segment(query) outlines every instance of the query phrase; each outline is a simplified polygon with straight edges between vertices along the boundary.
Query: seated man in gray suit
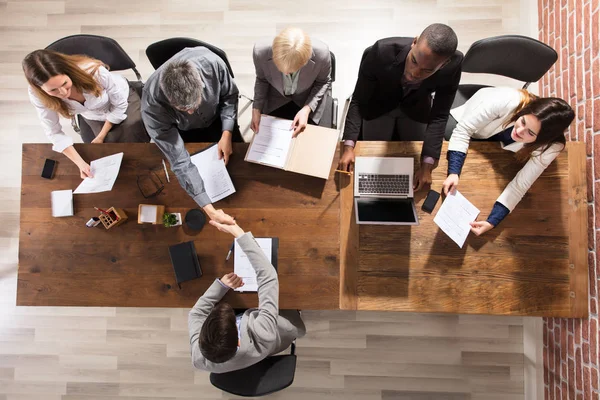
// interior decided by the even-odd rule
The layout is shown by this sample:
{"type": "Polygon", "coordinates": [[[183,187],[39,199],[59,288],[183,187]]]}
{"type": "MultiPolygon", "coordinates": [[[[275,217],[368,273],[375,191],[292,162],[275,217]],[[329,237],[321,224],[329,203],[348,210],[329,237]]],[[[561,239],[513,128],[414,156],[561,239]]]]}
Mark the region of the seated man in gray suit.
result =
{"type": "Polygon", "coordinates": [[[236,224],[228,225],[210,221],[213,226],[236,237],[240,246],[256,271],[258,287],[258,309],[248,309],[244,313],[236,315],[230,305],[220,301],[230,289],[234,289],[243,285],[242,279],[235,274],[230,273],[215,281],[197,302],[189,314],[188,321],[193,365],[197,368],[211,372],[222,373],[245,368],[258,362],[269,356],[283,351],[297,338],[304,336],[306,330],[298,311],[290,310],[279,312],[278,305],[279,290],[277,273],[250,232],[246,233],[236,224]]]}
{"type": "Polygon", "coordinates": [[[233,219],[221,210],[215,210],[205,190],[203,181],[195,165],[191,162],[189,152],[185,149],[184,142],[218,142],[219,159],[224,159],[226,164],[232,152],[232,141],[242,141],[237,124],[238,89],[230,74],[224,61],[218,56],[204,47],[195,47],[182,50],[156,70],[149,78],[144,86],[141,107],[143,121],[150,136],[168,160],[173,172],[186,192],[201,206],[211,219],[224,223],[233,224],[233,219]]]}
{"type": "Polygon", "coordinates": [[[266,41],[257,43],[254,47],[253,57],[256,73],[251,129],[257,133],[260,122],[261,113],[293,120],[294,136],[301,132],[309,122],[315,125],[319,124],[325,108],[324,98],[331,85],[331,58],[328,46],[322,42],[311,38],[300,29],[289,27],[276,36],[272,43],[266,41]]]}

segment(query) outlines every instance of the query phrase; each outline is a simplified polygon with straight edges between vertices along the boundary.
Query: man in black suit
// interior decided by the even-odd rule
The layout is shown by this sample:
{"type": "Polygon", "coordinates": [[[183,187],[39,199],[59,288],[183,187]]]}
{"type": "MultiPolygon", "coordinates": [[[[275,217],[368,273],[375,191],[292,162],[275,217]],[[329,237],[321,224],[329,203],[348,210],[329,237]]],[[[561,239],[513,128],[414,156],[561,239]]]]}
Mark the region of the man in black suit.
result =
{"type": "Polygon", "coordinates": [[[343,138],[344,142],[344,152],[340,161],[340,169],[349,171],[355,159],[354,148],[356,140],[424,140],[421,156],[421,165],[415,175],[414,183],[416,191],[431,183],[431,172],[437,165],[439,159],[449,112],[459,85],[463,55],[456,50],[458,42],[457,36],[449,26],[442,24],[432,24],[425,29],[420,36],[415,38],[395,37],[378,40],[363,56],[359,71],[359,75],[346,118],[343,138]],[[436,94],[432,102],[432,92],[436,94]]]}

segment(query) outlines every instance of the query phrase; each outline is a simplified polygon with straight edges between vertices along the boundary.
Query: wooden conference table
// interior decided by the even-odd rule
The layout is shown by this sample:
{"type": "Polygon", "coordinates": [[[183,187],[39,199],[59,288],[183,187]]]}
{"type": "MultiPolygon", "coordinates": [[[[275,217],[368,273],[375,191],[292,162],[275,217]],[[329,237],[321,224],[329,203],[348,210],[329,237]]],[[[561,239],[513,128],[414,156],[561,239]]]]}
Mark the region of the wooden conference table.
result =
{"type": "MultiPolygon", "coordinates": [[[[335,176],[333,167],[328,181],[243,162],[247,144],[236,144],[228,168],[237,193],[215,204],[237,219],[240,225],[258,237],[280,237],[278,265],[280,308],[384,310],[581,317],[587,315],[587,214],[584,145],[570,142],[568,149],[546,171],[515,210],[499,227],[480,237],[470,235],[462,250],[433,224],[433,216],[420,211],[426,192],[416,195],[420,227],[357,226],[354,221],[352,183],[348,176],[335,176]]],[[[84,159],[91,160],[123,151],[124,157],[118,179],[110,192],[74,196],[74,217],[52,218],[50,208],[50,191],[74,188],[82,181],[74,164],[53,152],[48,144],[23,144],[21,211],[17,305],[161,307],[190,307],[214,280],[233,269],[233,260],[224,261],[233,238],[207,225],[201,232],[192,232],[186,227],[166,228],[161,225],[137,224],[137,204],[164,204],[168,212],[184,212],[196,206],[170,171],[171,182],[154,198],[144,200],[136,179],[153,171],[165,182],[161,153],[154,144],[75,145],[84,159]],[[177,288],[168,253],[168,245],[194,240],[204,275],[177,288]],[[85,227],[86,220],[98,214],[92,207],[116,207],[124,209],[129,219],[123,224],[109,230],[85,227]],[[60,160],[53,180],[39,177],[46,157],[60,160]]],[[[487,216],[497,196],[518,170],[510,153],[501,150],[496,143],[473,143],[462,174],[459,190],[487,216]]],[[[357,147],[357,154],[418,157],[422,143],[362,142],[357,147]]],[[[230,292],[225,298],[235,307],[249,307],[257,305],[257,294],[230,292]]],[[[444,156],[433,175],[433,188],[439,191],[447,168],[444,156]]],[[[207,144],[188,144],[190,154],[205,148],[207,144]]]]}

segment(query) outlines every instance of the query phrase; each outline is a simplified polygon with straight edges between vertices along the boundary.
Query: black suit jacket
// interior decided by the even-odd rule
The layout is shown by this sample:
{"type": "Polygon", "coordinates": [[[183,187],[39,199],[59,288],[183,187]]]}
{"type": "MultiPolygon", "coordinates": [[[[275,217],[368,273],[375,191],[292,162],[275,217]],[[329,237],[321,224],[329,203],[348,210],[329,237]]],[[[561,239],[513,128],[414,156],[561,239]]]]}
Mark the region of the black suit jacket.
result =
{"type": "Polygon", "coordinates": [[[428,124],[421,155],[439,159],[449,112],[459,85],[461,75],[462,53],[457,51],[448,64],[423,81],[418,89],[411,92],[404,98],[401,82],[407,56],[414,38],[392,37],[379,40],[364,55],[360,66],[358,78],[348,111],[345,124],[343,139],[358,140],[362,125],[362,119],[370,120],[378,117],[400,106],[406,115],[416,121],[428,124]],[[431,92],[436,92],[432,105],[431,92]]]}

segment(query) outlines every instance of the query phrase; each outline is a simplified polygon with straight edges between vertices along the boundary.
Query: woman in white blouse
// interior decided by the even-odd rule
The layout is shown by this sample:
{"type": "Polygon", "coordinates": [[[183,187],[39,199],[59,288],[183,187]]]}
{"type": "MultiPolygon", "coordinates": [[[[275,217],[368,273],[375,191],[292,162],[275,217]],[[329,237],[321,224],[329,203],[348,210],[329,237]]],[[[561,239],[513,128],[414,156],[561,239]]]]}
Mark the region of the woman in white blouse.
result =
{"type": "Polygon", "coordinates": [[[68,118],[79,113],[86,123],[81,132],[84,142],[98,143],[109,142],[148,142],[149,138],[141,119],[139,95],[123,76],[111,73],[101,61],[80,55],[67,55],[48,50],[36,50],[25,57],[22,66],[29,85],[29,93],[30,101],[35,107],[42,124],[45,133],[53,144],[53,150],[63,153],[79,167],[82,179],[90,175],[90,168],[74,148],[72,138],[64,133],[59,121],[59,115],[68,118]]]}
{"type": "Polygon", "coordinates": [[[556,98],[540,98],[524,90],[509,88],[498,88],[491,87],[481,89],[462,106],[451,111],[452,116],[456,119],[457,123],[449,142],[448,151],[448,176],[443,185],[443,190],[446,194],[457,188],[461,171],[471,139],[487,139],[500,141],[503,148],[516,153],[516,161],[525,164],[497,199],[489,216],[486,221],[476,221],[471,224],[471,231],[477,235],[481,235],[499,224],[516,206],[531,186],[564,148],[566,143],[564,132],[574,119],[574,111],[564,100],[556,98]]]}

